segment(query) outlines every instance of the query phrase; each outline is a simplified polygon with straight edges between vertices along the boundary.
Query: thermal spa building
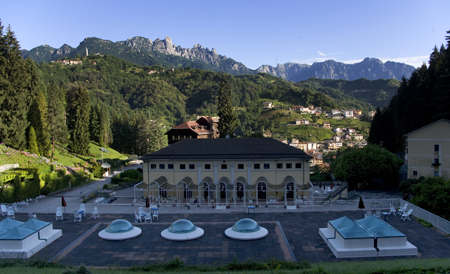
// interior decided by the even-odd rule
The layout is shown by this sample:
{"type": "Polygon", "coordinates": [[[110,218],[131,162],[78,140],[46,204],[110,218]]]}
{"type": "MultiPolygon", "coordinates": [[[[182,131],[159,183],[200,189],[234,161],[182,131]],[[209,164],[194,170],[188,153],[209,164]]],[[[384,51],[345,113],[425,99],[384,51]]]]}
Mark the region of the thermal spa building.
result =
{"type": "Polygon", "coordinates": [[[204,203],[216,205],[245,204],[259,205],[276,204],[293,205],[296,199],[307,199],[310,195],[311,183],[309,182],[310,174],[309,162],[312,157],[300,150],[273,139],[265,138],[219,138],[217,139],[186,139],[155,152],[142,157],[144,178],[142,183],[136,185],[137,197],[142,198],[149,195],[153,203],[169,203],[173,204],[188,203],[204,203]]]}

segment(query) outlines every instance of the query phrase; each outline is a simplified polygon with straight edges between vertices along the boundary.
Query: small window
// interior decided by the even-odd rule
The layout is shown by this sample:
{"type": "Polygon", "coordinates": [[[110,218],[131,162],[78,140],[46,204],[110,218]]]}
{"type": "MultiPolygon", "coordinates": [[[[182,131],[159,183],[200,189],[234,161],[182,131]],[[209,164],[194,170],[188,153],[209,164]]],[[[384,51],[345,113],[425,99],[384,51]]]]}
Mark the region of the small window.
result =
{"type": "Polygon", "coordinates": [[[301,169],[302,168],[302,164],[300,163],[295,163],[295,168],[297,169],[301,169]]]}
{"type": "Polygon", "coordinates": [[[434,164],[439,164],[439,158],[434,158],[434,164]]]}
{"type": "Polygon", "coordinates": [[[260,164],[254,164],[254,169],[260,169],[260,164]]]}
{"type": "Polygon", "coordinates": [[[439,176],[439,171],[434,171],[434,176],[437,177],[439,176]]]}
{"type": "Polygon", "coordinates": [[[195,168],[195,164],[189,164],[189,168],[190,170],[194,170],[195,168]]]}
{"type": "Polygon", "coordinates": [[[174,167],[174,165],[172,164],[168,164],[168,169],[173,169],[174,167]]]}
{"type": "Polygon", "coordinates": [[[238,164],[238,169],[243,170],[244,168],[244,164],[238,164]]]}
{"type": "Polygon", "coordinates": [[[283,164],[281,163],[277,163],[277,169],[282,169],[283,168],[283,164]]]}
{"type": "Polygon", "coordinates": [[[417,176],[418,172],[415,170],[412,172],[413,176],[417,176]]]}
{"type": "Polygon", "coordinates": [[[264,169],[270,169],[270,164],[264,164],[264,169]]]}
{"type": "Polygon", "coordinates": [[[227,164],[221,164],[221,168],[222,170],[226,170],[227,168],[227,164]]]}
{"type": "Polygon", "coordinates": [[[292,163],[286,163],[286,169],[292,169],[292,163]]]}
{"type": "Polygon", "coordinates": [[[159,169],[165,169],[165,164],[159,164],[159,169]]]}
{"type": "Polygon", "coordinates": [[[151,169],[156,169],[156,164],[151,164],[151,169]]]}
{"type": "Polygon", "coordinates": [[[211,169],[211,165],[209,164],[205,164],[204,168],[206,169],[204,170],[210,170],[211,169]]]}
{"type": "Polygon", "coordinates": [[[185,168],[186,170],[186,165],[184,164],[180,164],[180,169],[184,170],[185,168]]]}
{"type": "Polygon", "coordinates": [[[440,150],[440,146],[437,144],[434,145],[434,150],[435,152],[439,152],[440,150]]]}

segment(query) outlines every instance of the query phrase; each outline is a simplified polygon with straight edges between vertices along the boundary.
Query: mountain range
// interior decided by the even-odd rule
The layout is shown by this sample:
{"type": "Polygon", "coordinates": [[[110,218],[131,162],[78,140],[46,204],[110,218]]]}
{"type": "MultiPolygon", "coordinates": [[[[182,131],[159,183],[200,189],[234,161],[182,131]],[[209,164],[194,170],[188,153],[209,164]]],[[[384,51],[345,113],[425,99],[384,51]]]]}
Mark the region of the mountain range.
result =
{"type": "Polygon", "coordinates": [[[137,36],[123,41],[114,42],[93,37],[86,38],[75,48],[65,44],[59,48],[54,48],[47,45],[39,46],[29,50],[22,50],[23,58],[29,58],[39,63],[53,61],[64,58],[71,58],[88,54],[112,55],[139,65],[145,66],[160,65],[167,68],[175,68],[188,67],[228,73],[235,75],[265,73],[290,81],[297,82],[311,78],[353,80],[364,78],[371,80],[384,79],[395,79],[400,80],[403,76],[409,78],[415,69],[414,67],[406,64],[388,61],[384,63],[380,60],[375,58],[366,58],[361,62],[353,64],[347,64],[330,60],[315,63],[311,65],[292,63],[279,64],[275,67],[264,64],[255,70],[249,69],[243,64],[218,53],[214,48],[210,49],[197,44],[192,48],[184,48],[174,45],[171,38],[167,36],[164,40],[158,39],[154,41],[147,38],[137,36]]]}

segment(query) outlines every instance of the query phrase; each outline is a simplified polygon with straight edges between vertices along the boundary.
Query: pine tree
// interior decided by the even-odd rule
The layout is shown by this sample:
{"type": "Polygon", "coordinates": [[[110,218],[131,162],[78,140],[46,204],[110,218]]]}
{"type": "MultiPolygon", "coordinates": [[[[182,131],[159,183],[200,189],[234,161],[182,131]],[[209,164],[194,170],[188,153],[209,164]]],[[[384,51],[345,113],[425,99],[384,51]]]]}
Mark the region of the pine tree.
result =
{"type": "Polygon", "coordinates": [[[70,116],[72,129],[71,127],[70,132],[70,149],[75,153],[83,155],[89,155],[89,127],[90,107],[90,103],[89,94],[86,88],[82,88],[81,85],[76,92],[74,101],[72,106],[70,116]]]}
{"type": "Polygon", "coordinates": [[[28,146],[29,152],[35,154],[39,155],[39,152],[36,140],[36,136],[34,128],[31,125],[29,129],[28,146]]]}
{"type": "Polygon", "coordinates": [[[53,160],[54,155],[54,151],[55,145],[59,142],[63,144],[67,142],[67,129],[65,121],[65,114],[64,105],[62,101],[63,96],[61,94],[61,90],[55,84],[51,84],[48,90],[48,110],[47,117],[49,129],[49,133],[51,146],[51,159],[53,160]]]}
{"type": "Polygon", "coordinates": [[[22,58],[19,44],[10,28],[7,29],[6,33],[3,32],[3,27],[0,20],[0,141],[16,149],[24,149],[27,144],[26,131],[29,125],[27,115],[31,99],[35,95],[38,78],[34,64],[30,59],[26,60],[22,58]]]}
{"type": "Polygon", "coordinates": [[[99,116],[98,105],[92,105],[91,108],[90,124],[89,125],[90,138],[91,140],[100,144],[100,125],[99,116]]]}
{"type": "Polygon", "coordinates": [[[227,136],[231,137],[235,137],[234,132],[238,125],[238,120],[237,115],[234,110],[232,106],[232,89],[225,76],[221,83],[218,96],[218,109],[219,113],[220,120],[219,118],[218,128],[221,139],[227,136]]]}
{"type": "Polygon", "coordinates": [[[43,93],[42,88],[40,88],[37,95],[33,99],[30,108],[28,112],[28,119],[31,125],[35,129],[36,135],[36,139],[38,146],[39,154],[43,156],[47,156],[50,148],[50,142],[49,129],[47,119],[47,104],[43,93]]]}

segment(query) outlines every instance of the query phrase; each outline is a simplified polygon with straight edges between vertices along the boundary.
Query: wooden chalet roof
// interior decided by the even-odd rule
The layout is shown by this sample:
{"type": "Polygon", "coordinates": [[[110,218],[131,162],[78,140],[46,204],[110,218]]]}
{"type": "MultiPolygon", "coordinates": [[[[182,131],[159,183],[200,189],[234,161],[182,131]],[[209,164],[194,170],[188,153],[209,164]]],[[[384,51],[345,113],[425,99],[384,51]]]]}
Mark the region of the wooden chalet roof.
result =
{"type": "Polygon", "coordinates": [[[181,159],[198,160],[204,159],[213,160],[232,160],[259,159],[263,160],[288,159],[297,159],[299,158],[308,160],[312,158],[303,151],[285,144],[274,139],[268,138],[216,138],[214,139],[185,139],[160,150],[147,155],[141,158],[143,161],[147,161],[160,159],[169,160],[181,159]]]}

